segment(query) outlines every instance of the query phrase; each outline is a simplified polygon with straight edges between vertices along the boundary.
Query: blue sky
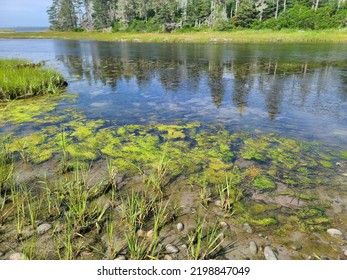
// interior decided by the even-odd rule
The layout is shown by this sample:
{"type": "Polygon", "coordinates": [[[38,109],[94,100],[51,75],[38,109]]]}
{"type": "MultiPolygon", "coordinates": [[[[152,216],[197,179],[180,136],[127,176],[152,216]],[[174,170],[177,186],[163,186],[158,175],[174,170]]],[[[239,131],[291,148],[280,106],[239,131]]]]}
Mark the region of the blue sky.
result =
{"type": "Polygon", "coordinates": [[[48,7],[52,4],[52,0],[0,0],[0,27],[22,27],[29,26],[27,27],[40,26],[49,26],[48,17],[46,11],[48,7]]]}

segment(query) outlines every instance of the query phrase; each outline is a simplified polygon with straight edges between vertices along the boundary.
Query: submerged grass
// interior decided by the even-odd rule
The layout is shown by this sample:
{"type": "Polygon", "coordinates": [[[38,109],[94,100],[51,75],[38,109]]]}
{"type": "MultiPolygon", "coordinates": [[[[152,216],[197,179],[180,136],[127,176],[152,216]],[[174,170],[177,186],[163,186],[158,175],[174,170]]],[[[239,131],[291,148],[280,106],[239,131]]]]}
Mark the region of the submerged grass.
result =
{"type": "Polygon", "coordinates": [[[49,69],[42,69],[43,63],[35,64],[27,60],[11,59],[0,59],[0,101],[6,101],[39,95],[50,94],[56,94],[61,92],[62,88],[66,86],[63,76],[57,71],[49,69]]]}

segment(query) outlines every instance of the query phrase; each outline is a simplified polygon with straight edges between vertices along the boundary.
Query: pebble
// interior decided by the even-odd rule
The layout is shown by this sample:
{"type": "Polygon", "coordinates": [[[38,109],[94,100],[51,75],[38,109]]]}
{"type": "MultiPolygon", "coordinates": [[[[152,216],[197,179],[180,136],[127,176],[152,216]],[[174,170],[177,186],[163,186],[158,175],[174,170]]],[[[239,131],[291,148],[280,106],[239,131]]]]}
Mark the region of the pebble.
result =
{"type": "MultiPolygon", "coordinates": [[[[3,252],[0,252],[0,257],[1,257],[5,254],[3,252]]],[[[347,252],[347,251],[346,250],[346,252],[347,252]]]]}
{"type": "Polygon", "coordinates": [[[9,260],[24,260],[24,254],[22,253],[14,253],[10,255],[9,260]]]}
{"type": "Polygon", "coordinates": [[[266,260],[277,260],[277,258],[275,254],[270,246],[266,246],[264,250],[264,255],[266,260]]]}
{"type": "Polygon", "coordinates": [[[178,223],[177,226],[176,225],[178,231],[183,231],[184,229],[184,224],[182,223],[178,223]]]}
{"type": "Polygon", "coordinates": [[[253,233],[253,229],[251,227],[248,223],[244,223],[242,228],[245,232],[249,233],[253,233]]]}
{"type": "Polygon", "coordinates": [[[346,251],[345,249],[344,254],[347,258],[347,250],[346,251]]]}
{"type": "Polygon", "coordinates": [[[172,253],[178,253],[179,251],[179,250],[176,246],[171,244],[167,244],[166,247],[165,246],[167,252],[172,253]]]}
{"type": "Polygon", "coordinates": [[[225,229],[228,228],[228,224],[226,222],[222,221],[221,223],[220,221],[220,226],[225,229]]]}
{"type": "Polygon", "coordinates": [[[147,239],[148,238],[151,238],[153,236],[154,232],[153,230],[149,230],[146,234],[147,239]]]}
{"type": "Polygon", "coordinates": [[[249,244],[249,248],[252,255],[256,255],[258,251],[258,247],[256,243],[253,241],[252,240],[249,244]]]}
{"type": "Polygon", "coordinates": [[[225,235],[222,233],[220,233],[219,236],[219,240],[221,241],[225,239],[225,235]]]}
{"type": "Polygon", "coordinates": [[[221,200],[217,200],[214,202],[215,206],[221,207],[222,205],[221,200]]]}
{"type": "Polygon", "coordinates": [[[146,236],[146,232],[144,230],[140,229],[137,231],[137,235],[140,237],[142,237],[146,236]]]}
{"type": "Polygon", "coordinates": [[[49,231],[52,227],[52,225],[48,223],[43,223],[45,224],[41,224],[37,229],[37,231],[39,234],[43,234],[49,231]]]}
{"type": "Polygon", "coordinates": [[[173,260],[172,256],[168,255],[165,255],[164,258],[166,260],[173,260]]]}
{"type": "Polygon", "coordinates": [[[302,245],[298,242],[296,241],[291,242],[289,244],[289,248],[293,250],[298,251],[302,249],[302,245]]]}
{"type": "Polygon", "coordinates": [[[116,258],[114,259],[117,260],[126,260],[125,256],[121,255],[116,258]]]}
{"type": "Polygon", "coordinates": [[[343,235],[341,231],[337,229],[331,228],[327,230],[327,233],[331,236],[337,238],[343,238],[343,235]]]}

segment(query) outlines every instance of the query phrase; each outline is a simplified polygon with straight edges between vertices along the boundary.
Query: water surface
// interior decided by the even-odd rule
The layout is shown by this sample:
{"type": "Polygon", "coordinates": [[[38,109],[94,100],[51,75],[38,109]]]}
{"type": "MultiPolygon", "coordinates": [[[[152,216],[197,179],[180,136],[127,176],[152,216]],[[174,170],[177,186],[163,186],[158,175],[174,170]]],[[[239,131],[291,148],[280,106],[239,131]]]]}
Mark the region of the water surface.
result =
{"type": "Polygon", "coordinates": [[[135,43],[119,42],[115,43],[80,41],[48,40],[0,40],[0,57],[10,58],[14,57],[27,58],[36,61],[47,60],[47,65],[62,71],[69,83],[68,92],[78,94],[77,104],[73,105],[82,110],[88,119],[99,119],[110,120],[112,124],[155,123],[169,123],[198,121],[204,124],[223,124],[232,131],[273,132],[299,139],[319,141],[328,144],[347,148],[347,46],[342,44],[183,44],[135,43]]]}

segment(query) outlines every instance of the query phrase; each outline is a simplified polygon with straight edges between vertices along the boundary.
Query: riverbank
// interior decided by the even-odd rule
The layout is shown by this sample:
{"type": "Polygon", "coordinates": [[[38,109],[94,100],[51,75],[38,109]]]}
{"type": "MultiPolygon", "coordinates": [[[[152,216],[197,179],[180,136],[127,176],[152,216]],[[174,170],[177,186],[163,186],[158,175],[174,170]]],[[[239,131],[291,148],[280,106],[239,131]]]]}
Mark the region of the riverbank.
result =
{"type": "Polygon", "coordinates": [[[327,42],[338,43],[347,42],[347,29],[335,30],[327,30],[311,31],[303,30],[283,30],[279,31],[265,30],[244,30],[229,32],[216,32],[212,31],[204,32],[176,33],[124,33],[120,32],[114,33],[90,32],[56,32],[56,31],[25,33],[16,32],[12,33],[1,33],[0,38],[7,39],[53,39],[76,40],[114,41],[145,42],[159,42],[182,43],[228,43],[232,42],[237,43],[283,43],[306,42],[327,42]]]}

